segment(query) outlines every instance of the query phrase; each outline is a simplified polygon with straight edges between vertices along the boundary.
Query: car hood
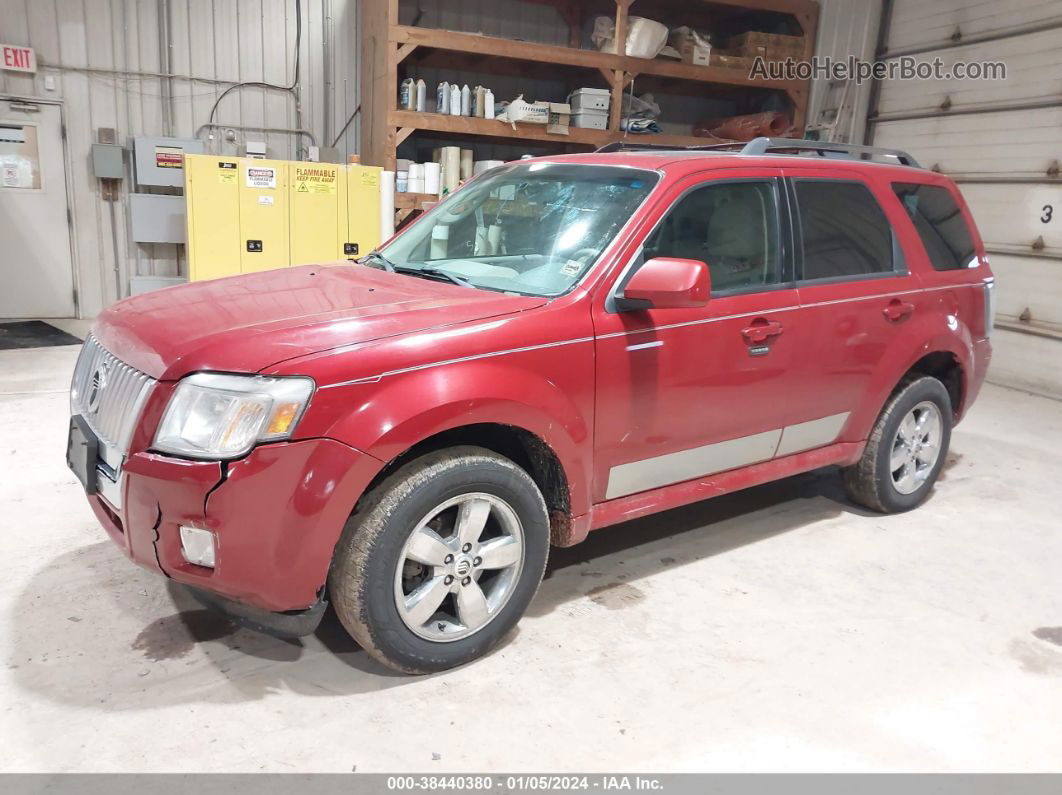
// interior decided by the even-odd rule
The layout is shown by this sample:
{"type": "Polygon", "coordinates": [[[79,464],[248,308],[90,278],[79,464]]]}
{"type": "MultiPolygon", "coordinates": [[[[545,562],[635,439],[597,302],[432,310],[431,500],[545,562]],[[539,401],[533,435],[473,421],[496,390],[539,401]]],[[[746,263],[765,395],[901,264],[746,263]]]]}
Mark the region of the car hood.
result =
{"type": "Polygon", "coordinates": [[[285,360],[333,348],[527,310],[545,304],[545,298],[507,295],[353,265],[316,265],[276,270],[168,288],[119,301],[100,316],[92,331],[101,344],[120,359],[156,379],[171,380],[195,371],[255,372],[285,360]]]}

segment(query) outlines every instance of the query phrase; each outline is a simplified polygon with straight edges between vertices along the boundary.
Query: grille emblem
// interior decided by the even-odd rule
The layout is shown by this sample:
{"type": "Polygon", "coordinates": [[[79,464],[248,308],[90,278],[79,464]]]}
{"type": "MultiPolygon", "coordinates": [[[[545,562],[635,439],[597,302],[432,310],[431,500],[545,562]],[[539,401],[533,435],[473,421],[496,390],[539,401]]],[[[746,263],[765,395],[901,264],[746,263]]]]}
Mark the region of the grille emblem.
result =
{"type": "Polygon", "coordinates": [[[87,408],[91,414],[98,411],[104,388],[105,389],[109,372],[109,364],[106,362],[102,362],[93,373],[87,398],[87,408]]]}

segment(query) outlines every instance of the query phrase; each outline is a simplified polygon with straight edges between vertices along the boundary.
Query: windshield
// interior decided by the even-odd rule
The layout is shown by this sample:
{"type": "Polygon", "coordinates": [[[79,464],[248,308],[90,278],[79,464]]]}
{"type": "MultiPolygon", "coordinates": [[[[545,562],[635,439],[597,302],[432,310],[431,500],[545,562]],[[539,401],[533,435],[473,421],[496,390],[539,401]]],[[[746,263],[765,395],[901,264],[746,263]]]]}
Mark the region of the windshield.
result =
{"type": "Polygon", "coordinates": [[[561,163],[530,163],[500,167],[481,176],[436,207],[380,252],[399,270],[441,271],[474,287],[541,296],[558,296],[571,288],[593,264],[659,180],[656,173],[622,167],[580,165],[561,163]]]}

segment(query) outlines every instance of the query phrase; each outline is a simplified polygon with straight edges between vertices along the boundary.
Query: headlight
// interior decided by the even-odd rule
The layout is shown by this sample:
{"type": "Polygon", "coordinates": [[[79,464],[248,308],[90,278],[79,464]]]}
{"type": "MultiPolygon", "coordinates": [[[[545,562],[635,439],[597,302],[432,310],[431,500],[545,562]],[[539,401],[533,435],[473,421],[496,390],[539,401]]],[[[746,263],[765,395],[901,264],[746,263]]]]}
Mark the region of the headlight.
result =
{"type": "Polygon", "coordinates": [[[198,373],[182,379],[171,397],[155,437],[153,447],[158,450],[195,458],[212,459],[228,459],[242,456],[258,442],[290,437],[314,390],[313,380],[303,377],[269,377],[198,373]]]}

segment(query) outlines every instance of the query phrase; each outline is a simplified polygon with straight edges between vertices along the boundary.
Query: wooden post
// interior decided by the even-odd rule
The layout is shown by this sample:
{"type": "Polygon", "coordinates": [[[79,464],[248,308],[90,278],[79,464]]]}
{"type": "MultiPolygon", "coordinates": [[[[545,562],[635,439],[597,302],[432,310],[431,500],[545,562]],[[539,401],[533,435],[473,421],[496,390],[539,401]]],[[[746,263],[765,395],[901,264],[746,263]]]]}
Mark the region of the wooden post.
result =
{"type": "MultiPolygon", "coordinates": [[[[614,73],[611,88],[611,97],[609,123],[608,129],[614,132],[619,131],[622,114],[622,101],[624,86],[624,71],[618,68],[614,73]]],[[[615,38],[614,39],[617,56],[622,57],[626,55],[626,43],[628,23],[628,10],[633,0],[616,0],[615,38]]]]}

